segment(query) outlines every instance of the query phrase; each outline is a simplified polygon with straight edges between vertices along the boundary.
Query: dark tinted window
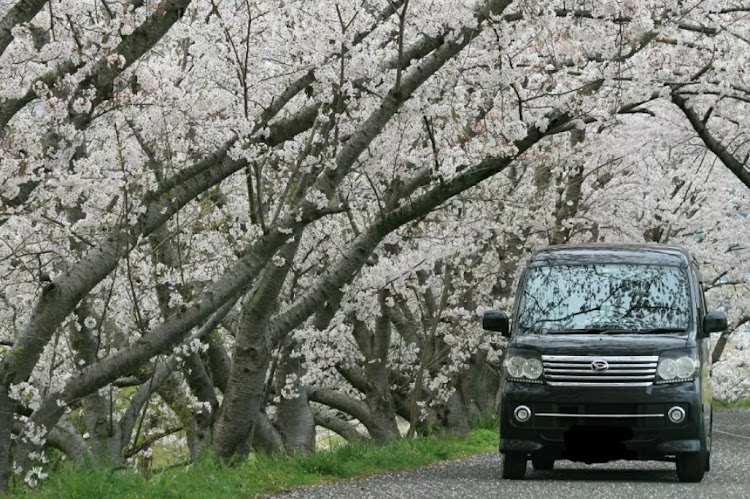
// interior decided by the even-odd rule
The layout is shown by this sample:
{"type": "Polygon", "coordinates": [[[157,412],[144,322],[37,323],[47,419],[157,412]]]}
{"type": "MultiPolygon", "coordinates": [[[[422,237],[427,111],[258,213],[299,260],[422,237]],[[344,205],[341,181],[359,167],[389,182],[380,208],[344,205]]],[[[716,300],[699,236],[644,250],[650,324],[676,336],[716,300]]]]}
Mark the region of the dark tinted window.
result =
{"type": "Polygon", "coordinates": [[[521,332],[543,333],[548,332],[595,332],[599,331],[624,332],[682,332],[689,326],[690,316],[687,270],[678,267],[655,265],[621,264],[593,264],[589,265],[563,265],[530,268],[519,300],[518,323],[521,332]]]}

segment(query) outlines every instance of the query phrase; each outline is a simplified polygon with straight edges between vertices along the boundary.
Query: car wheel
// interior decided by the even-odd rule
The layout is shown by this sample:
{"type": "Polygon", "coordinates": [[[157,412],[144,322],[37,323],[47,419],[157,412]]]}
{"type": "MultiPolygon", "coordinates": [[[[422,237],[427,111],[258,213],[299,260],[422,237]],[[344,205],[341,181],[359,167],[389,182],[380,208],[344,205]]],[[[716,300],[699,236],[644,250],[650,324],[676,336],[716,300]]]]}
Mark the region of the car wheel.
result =
{"type": "Polygon", "coordinates": [[[702,452],[681,454],[676,456],[676,469],[678,477],[681,482],[700,482],[703,478],[706,468],[706,452],[700,451],[702,452]]]}
{"type": "Polygon", "coordinates": [[[537,471],[548,471],[553,469],[555,460],[551,457],[547,456],[533,456],[531,460],[533,469],[537,471]]]}
{"type": "Polygon", "coordinates": [[[526,453],[505,453],[503,457],[502,477],[505,479],[518,480],[523,479],[526,472],[527,462],[526,453]]]}

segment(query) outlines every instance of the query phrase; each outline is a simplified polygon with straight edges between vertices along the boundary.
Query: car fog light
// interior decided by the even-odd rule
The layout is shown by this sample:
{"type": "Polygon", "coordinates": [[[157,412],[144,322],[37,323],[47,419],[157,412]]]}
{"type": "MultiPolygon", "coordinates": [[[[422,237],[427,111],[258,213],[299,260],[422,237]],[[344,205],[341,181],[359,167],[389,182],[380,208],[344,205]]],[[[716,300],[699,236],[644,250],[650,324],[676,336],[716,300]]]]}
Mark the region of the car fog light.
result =
{"type": "Polygon", "coordinates": [[[516,420],[522,423],[528,421],[531,416],[531,410],[526,406],[519,406],[515,409],[514,414],[516,420]]]}
{"type": "Polygon", "coordinates": [[[684,421],[686,415],[685,410],[680,407],[676,406],[669,409],[668,414],[669,419],[674,423],[679,423],[684,421]]]}

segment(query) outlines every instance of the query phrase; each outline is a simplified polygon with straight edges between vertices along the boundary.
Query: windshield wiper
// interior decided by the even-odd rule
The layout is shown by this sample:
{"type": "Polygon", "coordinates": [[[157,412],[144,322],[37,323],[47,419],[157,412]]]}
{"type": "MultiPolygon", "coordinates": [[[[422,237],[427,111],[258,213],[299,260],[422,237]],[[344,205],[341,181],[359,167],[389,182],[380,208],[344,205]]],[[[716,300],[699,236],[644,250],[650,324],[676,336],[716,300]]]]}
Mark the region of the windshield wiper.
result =
{"type": "Polygon", "coordinates": [[[592,328],[574,329],[568,329],[554,330],[548,332],[551,334],[607,334],[630,333],[633,331],[631,330],[618,328],[606,327],[590,327],[592,328]]]}
{"type": "Polygon", "coordinates": [[[680,333],[685,333],[687,328],[669,327],[657,327],[659,328],[653,328],[634,331],[637,333],[640,334],[657,334],[680,333]]]}
{"type": "Polygon", "coordinates": [[[644,329],[628,328],[600,327],[591,327],[593,328],[573,329],[565,329],[548,331],[549,334],[658,334],[681,333],[685,333],[685,328],[669,327],[664,327],[644,329]]]}
{"type": "Polygon", "coordinates": [[[588,327],[590,328],[570,329],[553,329],[543,330],[532,328],[524,328],[524,333],[539,334],[559,334],[563,335],[586,334],[655,334],[686,333],[685,328],[669,327],[663,327],[643,329],[614,327],[588,327]]]}

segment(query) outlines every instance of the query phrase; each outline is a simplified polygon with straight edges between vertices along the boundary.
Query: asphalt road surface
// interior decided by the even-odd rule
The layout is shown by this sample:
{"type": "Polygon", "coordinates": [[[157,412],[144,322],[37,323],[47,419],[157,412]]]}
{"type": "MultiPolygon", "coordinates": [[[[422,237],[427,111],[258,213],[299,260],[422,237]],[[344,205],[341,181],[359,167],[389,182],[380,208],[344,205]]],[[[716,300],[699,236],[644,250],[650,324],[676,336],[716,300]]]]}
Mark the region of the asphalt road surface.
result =
{"type": "Polygon", "coordinates": [[[418,470],[298,489],[283,496],[293,498],[474,498],[494,497],[517,498],[577,498],[592,499],[625,498],[629,499],[652,498],[664,499],[669,498],[689,499],[698,498],[750,498],[750,409],[715,410],[712,458],[712,468],[698,484],[679,483],[672,463],[659,462],[620,461],[591,465],[561,461],[555,462],[555,470],[542,472],[532,470],[530,462],[525,480],[521,481],[502,480],[500,476],[500,456],[496,453],[477,456],[463,461],[445,463],[418,470]]]}

